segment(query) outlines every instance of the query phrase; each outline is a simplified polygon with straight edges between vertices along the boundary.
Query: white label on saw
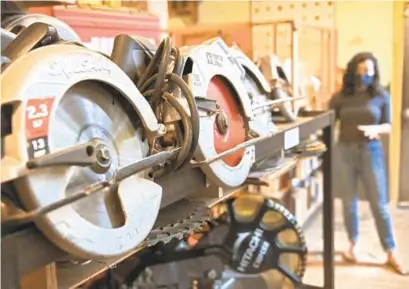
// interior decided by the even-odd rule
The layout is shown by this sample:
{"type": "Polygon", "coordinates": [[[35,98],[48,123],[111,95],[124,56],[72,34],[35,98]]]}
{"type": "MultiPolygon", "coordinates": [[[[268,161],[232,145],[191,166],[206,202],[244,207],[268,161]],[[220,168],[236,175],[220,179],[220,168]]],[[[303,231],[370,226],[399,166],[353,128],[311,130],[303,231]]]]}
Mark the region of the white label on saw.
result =
{"type": "Polygon", "coordinates": [[[299,139],[299,127],[292,129],[285,132],[284,135],[284,149],[286,150],[295,146],[299,144],[300,140],[299,139]]]}

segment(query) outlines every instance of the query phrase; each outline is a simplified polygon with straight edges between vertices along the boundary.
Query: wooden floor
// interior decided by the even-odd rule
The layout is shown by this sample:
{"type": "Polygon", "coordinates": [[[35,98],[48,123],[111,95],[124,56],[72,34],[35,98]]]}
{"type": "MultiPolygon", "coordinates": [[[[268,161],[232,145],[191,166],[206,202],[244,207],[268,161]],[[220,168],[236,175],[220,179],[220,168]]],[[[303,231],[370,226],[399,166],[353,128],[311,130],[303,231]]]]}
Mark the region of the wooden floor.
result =
{"type": "MultiPolygon", "coordinates": [[[[341,203],[337,200],[335,203],[336,212],[335,223],[335,248],[336,252],[335,289],[409,289],[409,276],[401,276],[390,271],[382,265],[385,259],[383,252],[380,245],[369,208],[367,202],[360,202],[360,237],[358,245],[359,249],[359,259],[362,261],[357,265],[350,265],[343,262],[338,253],[348,247],[348,241],[344,230],[341,212],[341,203]]],[[[409,267],[409,208],[401,209],[391,208],[391,213],[393,220],[398,246],[398,250],[401,254],[402,259],[407,268],[409,267]]],[[[318,254],[316,255],[312,254],[309,258],[306,275],[304,281],[308,284],[322,286],[323,282],[322,264],[319,261],[323,258],[318,254]]],[[[308,245],[310,251],[322,251],[322,229],[321,231],[322,216],[319,216],[305,232],[308,245]]]]}

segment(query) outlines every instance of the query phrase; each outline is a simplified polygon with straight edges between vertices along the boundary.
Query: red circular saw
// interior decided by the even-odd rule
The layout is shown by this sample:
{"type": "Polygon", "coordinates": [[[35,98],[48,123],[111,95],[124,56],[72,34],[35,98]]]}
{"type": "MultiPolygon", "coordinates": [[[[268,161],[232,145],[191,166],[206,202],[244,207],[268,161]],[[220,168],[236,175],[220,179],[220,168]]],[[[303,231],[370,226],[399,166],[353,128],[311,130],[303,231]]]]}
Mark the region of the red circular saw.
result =
{"type": "Polygon", "coordinates": [[[200,118],[200,130],[198,146],[195,155],[195,161],[215,185],[222,187],[236,187],[242,184],[247,177],[254,160],[254,144],[251,140],[259,136],[257,121],[255,121],[250,99],[244,84],[245,72],[241,65],[231,57],[229,49],[222,39],[216,37],[197,46],[182,47],[180,50],[184,60],[184,77],[190,88],[196,100],[200,118]]]}

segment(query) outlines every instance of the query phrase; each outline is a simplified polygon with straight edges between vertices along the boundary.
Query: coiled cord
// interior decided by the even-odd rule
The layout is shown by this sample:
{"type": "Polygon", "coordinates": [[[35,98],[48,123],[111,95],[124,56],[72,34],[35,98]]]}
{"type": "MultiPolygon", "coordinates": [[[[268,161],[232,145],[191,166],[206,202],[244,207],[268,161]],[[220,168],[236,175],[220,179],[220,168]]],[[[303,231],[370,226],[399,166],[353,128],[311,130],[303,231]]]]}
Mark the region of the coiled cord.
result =
{"type": "Polygon", "coordinates": [[[181,148],[175,161],[161,172],[157,177],[162,176],[186,165],[193,156],[198,144],[199,134],[199,116],[195,99],[190,89],[186,83],[182,78],[183,72],[183,63],[178,48],[172,47],[171,40],[168,36],[162,41],[144,73],[140,76],[137,86],[139,90],[148,100],[156,114],[158,119],[162,119],[161,109],[163,109],[162,103],[165,101],[174,108],[181,118],[181,122],[174,124],[177,126],[176,135],[177,141],[181,148]],[[173,94],[178,88],[186,99],[190,113],[187,112],[183,106],[173,94]],[[173,67],[172,72],[169,72],[169,68],[173,61],[173,67]]]}

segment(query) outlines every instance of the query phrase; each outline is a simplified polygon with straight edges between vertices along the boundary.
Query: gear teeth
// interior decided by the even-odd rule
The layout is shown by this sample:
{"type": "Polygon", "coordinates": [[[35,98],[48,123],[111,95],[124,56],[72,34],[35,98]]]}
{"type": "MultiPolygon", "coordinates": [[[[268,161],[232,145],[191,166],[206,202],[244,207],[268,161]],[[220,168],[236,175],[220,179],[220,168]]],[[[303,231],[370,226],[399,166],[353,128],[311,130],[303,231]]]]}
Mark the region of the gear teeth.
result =
{"type": "MultiPolygon", "coordinates": [[[[223,216],[217,219],[211,219],[207,206],[204,203],[193,208],[186,218],[175,223],[170,224],[153,229],[146,241],[148,247],[152,247],[160,244],[165,245],[170,243],[173,241],[180,241],[186,236],[202,230],[209,225],[218,226],[223,216]]],[[[304,234],[294,215],[282,205],[270,199],[266,199],[269,209],[279,213],[284,217],[286,221],[290,223],[292,227],[291,229],[295,231],[301,247],[306,248],[305,254],[299,254],[300,260],[298,267],[295,272],[295,274],[301,281],[304,276],[306,268],[307,258],[308,251],[304,234]]]]}
{"type": "Polygon", "coordinates": [[[277,212],[281,213],[285,218],[293,227],[299,240],[302,247],[306,248],[306,250],[305,254],[300,254],[300,263],[299,267],[295,273],[297,277],[301,280],[304,276],[306,269],[307,258],[308,252],[305,236],[301,227],[293,214],[287,209],[282,205],[274,201],[270,200],[267,201],[272,205],[271,209],[275,210],[277,212]]]}
{"type": "Polygon", "coordinates": [[[182,240],[186,235],[190,235],[194,233],[203,229],[207,225],[210,220],[210,215],[207,207],[204,203],[200,206],[199,204],[194,208],[192,210],[185,219],[183,219],[175,223],[170,224],[153,229],[149,235],[146,241],[148,247],[152,247],[159,243],[167,244],[168,243],[175,239],[178,240],[182,240]]]}

